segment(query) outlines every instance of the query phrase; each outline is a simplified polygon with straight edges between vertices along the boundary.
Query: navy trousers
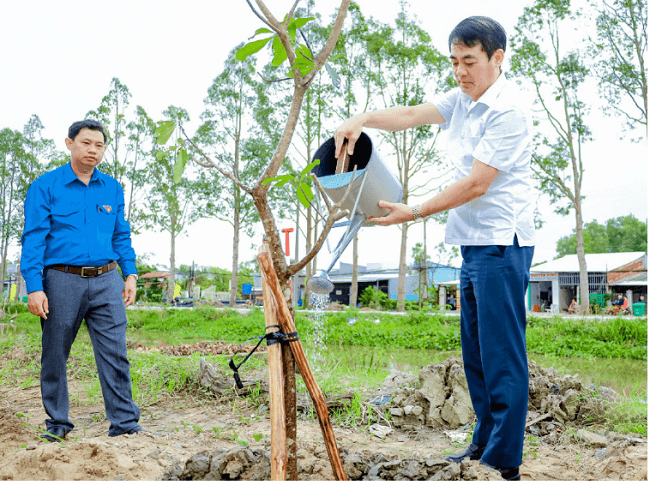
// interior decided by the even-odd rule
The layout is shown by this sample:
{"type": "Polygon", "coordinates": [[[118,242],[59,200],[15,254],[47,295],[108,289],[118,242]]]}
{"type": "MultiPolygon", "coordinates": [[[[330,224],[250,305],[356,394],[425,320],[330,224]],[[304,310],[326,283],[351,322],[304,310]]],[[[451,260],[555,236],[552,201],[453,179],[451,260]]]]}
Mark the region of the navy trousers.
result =
{"type": "Polygon", "coordinates": [[[461,339],[464,367],[471,399],[477,418],[473,436],[473,443],[486,447],[481,459],[487,464],[499,467],[517,467],[521,465],[525,423],[528,403],[529,381],[525,331],[526,323],[525,296],[529,281],[534,247],[520,247],[515,235],[514,244],[509,246],[461,246],[463,261],[461,271],[461,339]]]}
{"type": "Polygon", "coordinates": [[[42,334],[41,387],[43,404],[50,419],[46,420],[47,430],[57,427],[70,431],[75,427],[69,417],[69,399],[66,370],[70,350],[83,320],[85,320],[92,343],[107,416],[110,422],[109,436],[118,436],[136,427],[141,413],[132,397],[129,360],[127,360],[126,335],[127,318],[122,294],[124,283],[118,271],[114,270],[96,277],[88,278],[47,268],[43,276],[44,290],[48,298],[49,312],[47,320],[41,319],[42,334]]]}

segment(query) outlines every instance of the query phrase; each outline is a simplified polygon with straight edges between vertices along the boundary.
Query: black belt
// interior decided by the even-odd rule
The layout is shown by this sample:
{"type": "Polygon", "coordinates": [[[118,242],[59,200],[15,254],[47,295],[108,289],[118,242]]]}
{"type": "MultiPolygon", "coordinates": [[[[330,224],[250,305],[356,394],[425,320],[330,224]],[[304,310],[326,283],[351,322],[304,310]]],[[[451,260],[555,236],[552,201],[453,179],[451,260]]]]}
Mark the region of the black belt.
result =
{"type": "Polygon", "coordinates": [[[59,271],[66,272],[79,275],[82,277],[95,277],[104,274],[117,268],[117,263],[114,261],[100,267],[81,266],[63,265],[57,265],[47,266],[46,269],[53,269],[59,271]]]}

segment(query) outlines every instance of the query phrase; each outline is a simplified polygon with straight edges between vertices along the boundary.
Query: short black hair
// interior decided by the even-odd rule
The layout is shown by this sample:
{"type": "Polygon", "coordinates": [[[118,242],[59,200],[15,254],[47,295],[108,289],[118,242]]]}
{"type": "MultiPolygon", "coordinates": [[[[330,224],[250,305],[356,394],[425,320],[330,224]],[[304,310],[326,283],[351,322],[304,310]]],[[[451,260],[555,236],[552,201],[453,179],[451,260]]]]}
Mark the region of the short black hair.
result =
{"type": "Polygon", "coordinates": [[[103,134],[104,139],[104,143],[106,144],[108,137],[104,127],[100,122],[92,119],[87,119],[75,122],[69,127],[68,134],[68,138],[74,140],[81,130],[85,128],[92,130],[99,131],[103,134]]]}
{"type": "Polygon", "coordinates": [[[450,51],[452,44],[464,43],[467,47],[472,47],[477,44],[480,44],[490,60],[495,51],[499,49],[506,51],[507,39],[506,33],[502,26],[496,21],[488,17],[480,16],[473,16],[467,18],[459,23],[450,34],[448,42],[450,51]]]}

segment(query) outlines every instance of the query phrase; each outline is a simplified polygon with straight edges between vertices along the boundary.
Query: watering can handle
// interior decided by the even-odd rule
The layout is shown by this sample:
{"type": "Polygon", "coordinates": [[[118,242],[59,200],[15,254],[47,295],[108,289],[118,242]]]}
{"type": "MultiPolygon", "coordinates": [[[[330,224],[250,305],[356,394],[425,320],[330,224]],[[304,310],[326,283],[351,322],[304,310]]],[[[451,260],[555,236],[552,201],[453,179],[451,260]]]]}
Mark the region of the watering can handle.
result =
{"type": "Polygon", "coordinates": [[[347,152],[347,145],[348,143],[346,139],[342,145],[339,158],[338,157],[337,162],[335,174],[339,174],[344,173],[348,171],[349,160],[349,156],[347,152]]]}

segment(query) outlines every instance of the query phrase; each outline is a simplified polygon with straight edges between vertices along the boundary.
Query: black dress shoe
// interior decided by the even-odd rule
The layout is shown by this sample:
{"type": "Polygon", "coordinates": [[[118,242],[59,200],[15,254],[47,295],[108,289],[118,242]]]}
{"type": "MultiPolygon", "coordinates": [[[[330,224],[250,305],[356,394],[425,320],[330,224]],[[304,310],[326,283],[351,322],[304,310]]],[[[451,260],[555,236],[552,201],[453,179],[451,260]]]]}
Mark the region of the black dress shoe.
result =
{"type": "Polygon", "coordinates": [[[486,446],[480,446],[472,442],[467,449],[461,452],[456,454],[448,455],[445,460],[454,462],[458,463],[462,462],[465,458],[469,458],[471,460],[479,460],[481,457],[486,446]]]}
{"type": "Polygon", "coordinates": [[[55,427],[50,430],[46,433],[41,435],[41,437],[51,442],[55,442],[60,441],[64,439],[68,433],[64,428],[59,427],[55,427]],[[57,437],[60,438],[61,439],[57,439],[57,437]]]}
{"type": "Polygon", "coordinates": [[[490,465],[486,463],[482,460],[480,460],[480,464],[488,467],[498,471],[501,475],[506,481],[520,481],[520,476],[519,467],[499,467],[490,465]]]}

